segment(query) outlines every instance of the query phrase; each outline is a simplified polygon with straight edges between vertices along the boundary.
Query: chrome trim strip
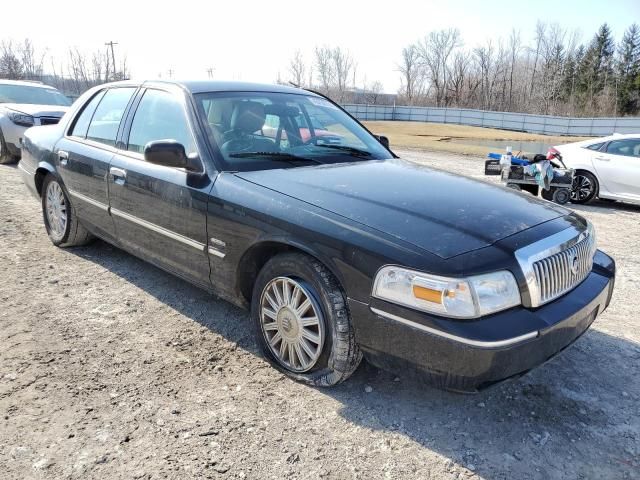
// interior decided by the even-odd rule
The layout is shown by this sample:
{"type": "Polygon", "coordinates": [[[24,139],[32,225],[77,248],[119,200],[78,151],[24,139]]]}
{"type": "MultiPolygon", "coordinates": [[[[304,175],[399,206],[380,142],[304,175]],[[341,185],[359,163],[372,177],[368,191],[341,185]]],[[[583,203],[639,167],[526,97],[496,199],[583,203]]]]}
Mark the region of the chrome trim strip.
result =
{"type": "Polygon", "coordinates": [[[22,162],[19,162],[17,166],[18,166],[18,168],[29,175],[33,176],[34,174],[34,172],[32,172],[26,169],[22,164],[22,162]]]}
{"type": "Polygon", "coordinates": [[[203,252],[205,251],[205,244],[164,228],[160,226],[134,216],[114,208],[109,209],[112,214],[149,229],[160,234],[189,246],[190,246],[203,252]]]}
{"type": "Polygon", "coordinates": [[[104,211],[108,211],[108,205],[93,199],[77,192],[73,190],[67,188],[68,193],[72,196],[92,205],[104,211]]]}
{"type": "Polygon", "coordinates": [[[535,338],[539,335],[539,331],[534,331],[520,336],[498,341],[482,341],[474,340],[458,336],[437,330],[384,311],[371,307],[370,310],[377,315],[396,321],[403,324],[426,332],[438,336],[467,345],[482,348],[498,348],[513,345],[530,339],[535,338]]]}
{"type": "Polygon", "coordinates": [[[221,258],[225,258],[226,254],[217,250],[213,247],[209,246],[208,249],[208,253],[218,257],[221,258]]]}

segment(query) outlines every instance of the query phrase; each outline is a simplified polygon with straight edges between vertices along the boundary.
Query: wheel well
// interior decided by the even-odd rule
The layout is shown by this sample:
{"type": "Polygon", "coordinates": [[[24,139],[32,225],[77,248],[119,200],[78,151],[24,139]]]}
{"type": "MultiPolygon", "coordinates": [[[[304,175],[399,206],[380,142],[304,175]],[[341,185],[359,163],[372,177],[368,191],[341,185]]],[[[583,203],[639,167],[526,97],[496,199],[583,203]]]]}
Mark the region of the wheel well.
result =
{"type": "Polygon", "coordinates": [[[599,179],[597,175],[592,171],[586,169],[580,168],[575,169],[575,174],[582,173],[587,173],[591,175],[595,180],[596,181],[595,185],[596,189],[595,194],[596,197],[599,193],[599,179]]]}
{"type": "Polygon", "coordinates": [[[36,170],[34,179],[36,190],[40,196],[42,192],[42,188],[45,177],[50,173],[47,169],[41,167],[36,170]]]}
{"type": "MultiPolygon", "coordinates": [[[[281,253],[296,252],[311,256],[309,253],[297,247],[283,243],[270,241],[261,243],[251,248],[245,253],[240,261],[238,269],[237,284],[241,294],[250,304],[254,284],[258,274],[264,265],[273,257],[281,253]]],[[[334,270],[324,262],[321,262],[330,270],[334,270]]],[[[315,256],[316,260],[322,261],[315,256]]]]}

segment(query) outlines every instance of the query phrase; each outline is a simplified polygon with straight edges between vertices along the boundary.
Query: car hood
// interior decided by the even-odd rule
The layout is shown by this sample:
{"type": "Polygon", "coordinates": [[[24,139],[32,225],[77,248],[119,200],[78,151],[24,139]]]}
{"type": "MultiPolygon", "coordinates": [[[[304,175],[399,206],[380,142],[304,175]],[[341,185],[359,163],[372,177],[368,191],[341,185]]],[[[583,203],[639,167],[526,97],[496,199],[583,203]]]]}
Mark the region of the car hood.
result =
{"type": "Polygon", "coordinates": [[[68,107],[57,105],[44,105],[26,104],[4,103],[0,105],[0,107],[37,117],[43,116],[52,117],[57,117],[61,118],[69,109],[68,107]]]}
{"type": "Polygon", "coordinates": [[[531,195],[399,159],[379,161],[372,161],[236,173],[243,179],[306,202],[403,240],[443,258],[447,258],[490,245],[499,240],[537,225],[568,214],[568,210],[552,203],[538,200],[531,195]]]}

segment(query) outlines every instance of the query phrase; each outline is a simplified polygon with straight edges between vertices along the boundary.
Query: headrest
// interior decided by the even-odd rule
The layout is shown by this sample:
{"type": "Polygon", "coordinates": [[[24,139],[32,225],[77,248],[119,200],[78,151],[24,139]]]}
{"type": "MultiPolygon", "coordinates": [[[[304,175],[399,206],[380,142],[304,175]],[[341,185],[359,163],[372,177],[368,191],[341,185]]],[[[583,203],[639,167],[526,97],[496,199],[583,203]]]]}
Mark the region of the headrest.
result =
{"type": "Polygon", "coordinates": [[[231,120],[230,126],[232,130],[239,130],[245,133],[253,133],[260,129],[264,126],[266,115],[263,103],[251,101],[244,101],[235,105],[231,120]]]}

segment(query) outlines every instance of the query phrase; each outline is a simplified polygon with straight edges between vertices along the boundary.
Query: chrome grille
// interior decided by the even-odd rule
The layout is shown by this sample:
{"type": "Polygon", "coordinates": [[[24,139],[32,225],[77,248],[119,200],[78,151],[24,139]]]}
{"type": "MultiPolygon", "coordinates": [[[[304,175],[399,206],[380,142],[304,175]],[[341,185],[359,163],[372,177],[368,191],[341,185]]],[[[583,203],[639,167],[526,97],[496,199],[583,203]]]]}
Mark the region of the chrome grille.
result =
{"type": "Polygon", "coordinates": [[[538,304],[542,304],[552,300],[571,290],[585,279],[591,271],[593,263],[593,256],[595,252],[595,240],[594,235],[588,235],[583,240],[566,249],[547,257],[536,261],[532,263],[533,270],[539,293],[538,304]]]}

